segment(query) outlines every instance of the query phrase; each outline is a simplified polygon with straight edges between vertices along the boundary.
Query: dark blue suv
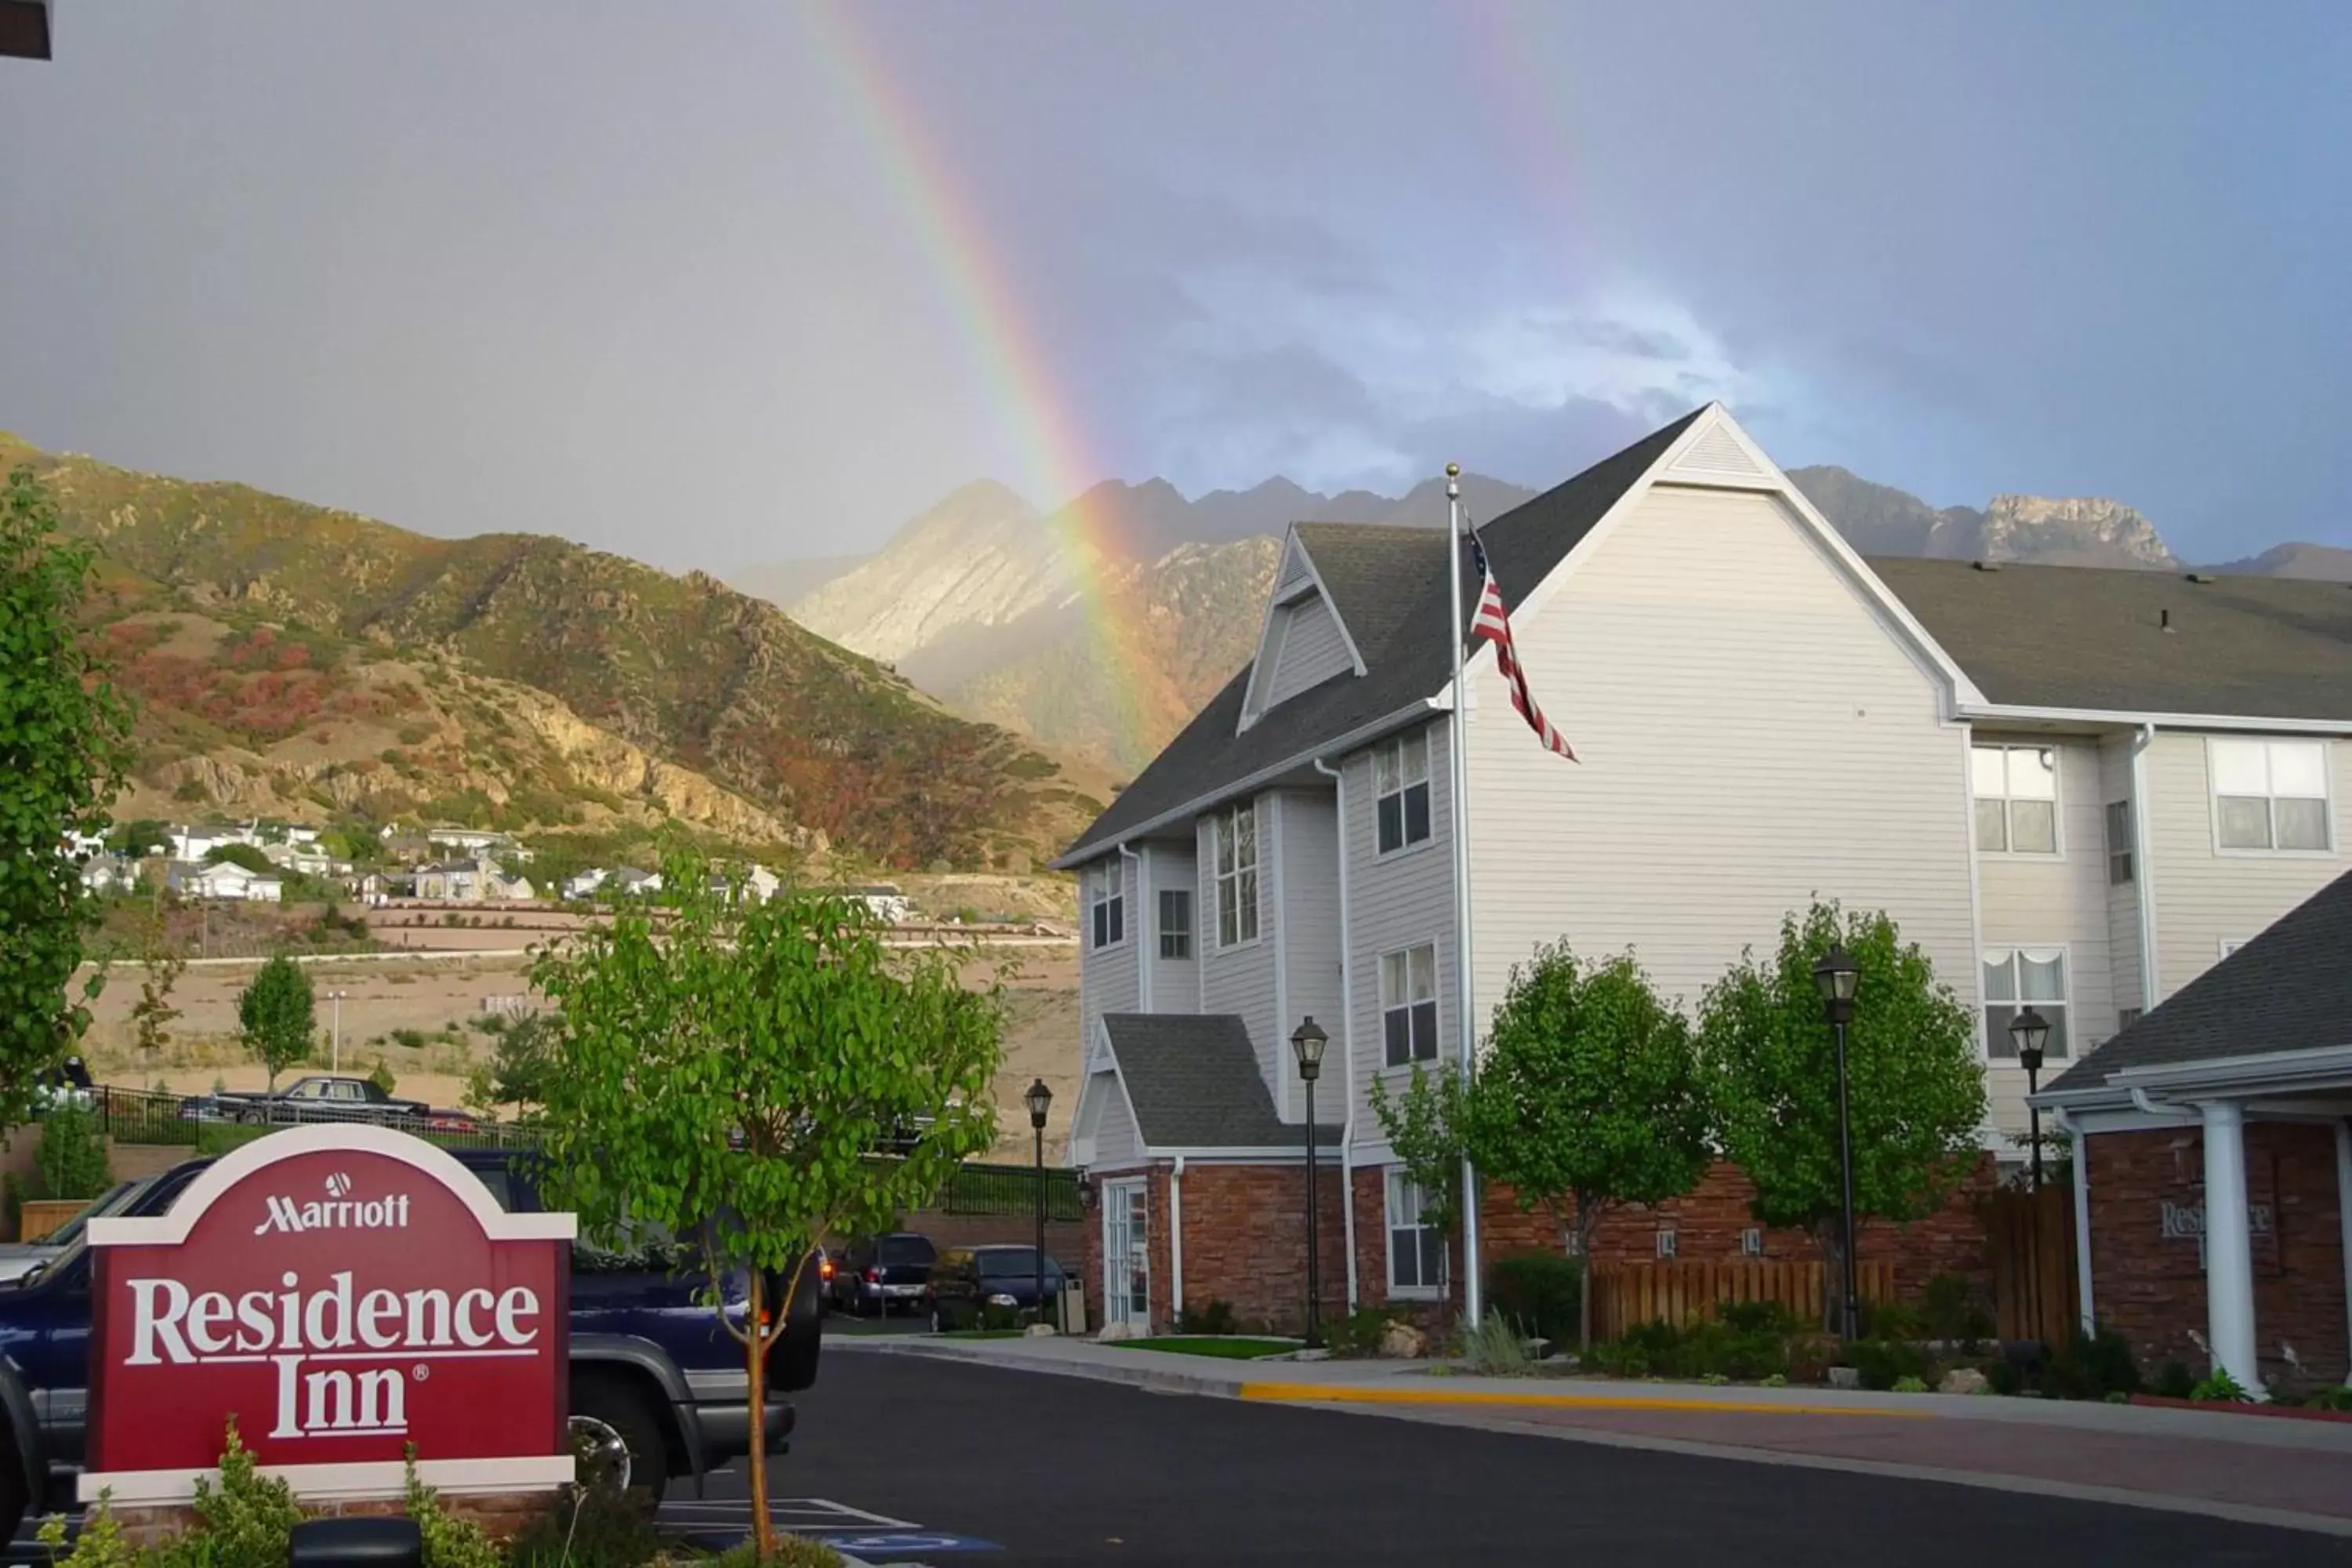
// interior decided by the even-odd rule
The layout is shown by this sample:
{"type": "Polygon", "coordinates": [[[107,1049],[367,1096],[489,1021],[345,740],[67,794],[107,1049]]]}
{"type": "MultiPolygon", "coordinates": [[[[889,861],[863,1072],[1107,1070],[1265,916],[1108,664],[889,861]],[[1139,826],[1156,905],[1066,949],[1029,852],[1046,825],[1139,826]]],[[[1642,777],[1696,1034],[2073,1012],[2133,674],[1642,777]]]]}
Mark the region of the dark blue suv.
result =
{"type": "MultiPolygon", "coordinates": [[[[625,1489],[645,1489],[657,1500],[674,1477],[703,1475],[750,1452],[748,1376],[740,1346],[719,1324],[708,1297],[710,1273],[657,1238],[637,1237],[625,1251],[575,1242],[569,1303],[570,1420],[584,1462],[625,1489]]],[[[0,1285],[0,1428],[15,1451],[0,1457],[0,1542],[12,1537],[28,1507],[65,1506],[83,1457],[91,1314],[89,1258],[77,1223],[62,1234],[63,1250],[14,1285],[0,1285]]],[[[769,1353],[764,1441],[767,1453],[784,1452],[795,1414],[785,1395],[814,1383],[821,1332],[818,1269],[803,1268],[786,1329],[769,1353]]],[[[478,1150],[451,1152],[510,1213],[541,1208],[527,1152],[478,1150]]],[[[134,1217],[163,1213],[210,1161],[195,1159],[150,1179],[110,1213],[134,1217]]],[[[727,1302],[739,1305],[748,1298],[747,1279],[739,1273],[722,1281],[727,1302]]]]}

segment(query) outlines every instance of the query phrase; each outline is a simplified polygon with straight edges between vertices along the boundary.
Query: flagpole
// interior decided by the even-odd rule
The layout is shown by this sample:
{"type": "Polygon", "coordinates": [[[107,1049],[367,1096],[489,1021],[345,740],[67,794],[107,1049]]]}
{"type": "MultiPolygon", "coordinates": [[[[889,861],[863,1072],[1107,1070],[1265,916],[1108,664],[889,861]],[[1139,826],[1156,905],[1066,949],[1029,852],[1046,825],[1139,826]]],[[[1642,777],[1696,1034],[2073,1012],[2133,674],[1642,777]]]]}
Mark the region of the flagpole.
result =
{"type": "MultiPolygon", "coordinates": [[[[1452,722],[1449,741],[1458,971],[1456,984],[1460,1080],[1465,1090],[1469,1088],[1474,1069],[1475,1023],[1473,1007],[1471,909],[1469,889],[1466,738],[1461,545],[1463,530],[1458,463],[1446,465],[1449,513],[1449,597],[1452,634],[1452,722]]],[[[1475,1171],[1465,1153],[1463,1163],[1462,1232],[1465,1321],[1472,1330],[1479,1326],[1482,1311],[1475,1171]]]]}

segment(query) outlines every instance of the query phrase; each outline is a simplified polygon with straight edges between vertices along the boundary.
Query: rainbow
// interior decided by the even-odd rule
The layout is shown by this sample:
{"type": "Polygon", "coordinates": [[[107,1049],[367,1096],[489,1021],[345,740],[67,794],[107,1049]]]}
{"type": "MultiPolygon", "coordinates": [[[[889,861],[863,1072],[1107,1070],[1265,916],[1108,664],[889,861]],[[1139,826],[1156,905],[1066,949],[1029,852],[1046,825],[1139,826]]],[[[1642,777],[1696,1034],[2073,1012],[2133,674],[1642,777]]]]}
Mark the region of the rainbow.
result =
{"type": "Polygon", "coordinates": [[[1107,689],[1118,711],[1111,715],[1123,754],[1147,755],[1157,747],[1145,733],[1140,694],[1159,682],[1133,639],[1111,592],[1113,574],[1123,558],[1109,521],[1082,502],[1086,490],[1106,469],[1089,459],[1078,420],[1058,391],[1051,364],[1002,258],[918,111],[841,0],[812,0],[798,10],[845,115],[862,139],[894,208],[915,237],[935,280],[976,384],[987,393],[1007,446],[1021,467],[1014,485],[1046,506],[1076,590],[1092,654],[1111,677],[1107,689]]]}

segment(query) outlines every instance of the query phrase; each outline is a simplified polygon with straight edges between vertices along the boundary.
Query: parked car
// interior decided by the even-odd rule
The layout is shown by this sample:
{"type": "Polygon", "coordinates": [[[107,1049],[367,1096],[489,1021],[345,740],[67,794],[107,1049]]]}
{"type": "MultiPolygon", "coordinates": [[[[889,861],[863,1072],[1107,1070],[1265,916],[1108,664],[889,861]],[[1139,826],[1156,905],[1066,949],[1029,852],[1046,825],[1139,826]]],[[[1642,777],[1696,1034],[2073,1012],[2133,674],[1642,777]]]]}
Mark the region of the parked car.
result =
{"type": "Polygon", "coordinates": [[[922,1299],[938,1250],[929,1237],[914,1233],[897,1233],[854,1241],[835,1264],[832,1282],[834,1305],[856,1316],[871,1311],[886,1317],[894,1305],[914,1306],[922,1299]]]}
{"type": "MultiPolygon", "coordinates": [[[[570,1423],[589,1460],[622,1489],[644,1489],[657,1500],[675,1476],[703,1477],[748,1453],[751,1436],[744,1352],[710,1305],[711,1272],[663,1237],[641,1234],[604,1246],[586,1237],[574,1244],[569,1296],[570,1423]]],[[[0,1538],[11,1538],[28,1508],[72,1508],[74,1481],[84,1455],[92,1273],[85,1237],[79,1230],[64,1250],[13,1285],[0,1286],[0,1538]]],[[[814,1385],[820,1343],[816,1272],[811,1269],[789,1305],[787,1328],[768,1353],[763,1440],[768,1453],[783,1453],[795,1419],[788,1395],[814,1385]]],[[[509,1211],[536,1212],[541,1207],[526,1153],[500,1149],[452,1152],[509,1211]]],[[[212,1160],[188,1161],[139,1184],[116,1212],[133,1217],[163,1214],[212,1160]]],[[[719,1281],[724,1301],[740,1305],[748,1299],[748,1276],[737,1270],[719,1281]]]]}
{"type": "Polygon", "coordinates": [[[15,1283],[46,1265],[77,1243],[89,1217],[121,1212],[155,1178],[119,1183],[58,1229],[37,1240],[0,1244],[0,1285],[15,1283]]]}
{"type": "Polygon", "coordinates": [[[222,1091],[181,1105],[182,1120],[222,1120],[251,1123],[303,1123],[318,1121],[358,1121],[396,1126],[412,1131],[473,1131],[477,1123],[465,1111],[436,1109],[427,1102],[392,1096],[369,1078],[335,1075],[304,1076],[278,1092],[222,1091]]]}
{"type": "MultiPolygon", "coordinates": [[[[1017,1312],[1038,1308],[1037,1249],[1032,1245],[990,1245],[943,1252],[930,1270],[923,1300],[934,1332],[981,1326],[990,1308],[1017,1312]]],[[[1063,1288],[1063,1272],[1050,1252],[1045,1258],[1044,1281],[1046,1310],[1050,1313],[1063,1288]]]]}

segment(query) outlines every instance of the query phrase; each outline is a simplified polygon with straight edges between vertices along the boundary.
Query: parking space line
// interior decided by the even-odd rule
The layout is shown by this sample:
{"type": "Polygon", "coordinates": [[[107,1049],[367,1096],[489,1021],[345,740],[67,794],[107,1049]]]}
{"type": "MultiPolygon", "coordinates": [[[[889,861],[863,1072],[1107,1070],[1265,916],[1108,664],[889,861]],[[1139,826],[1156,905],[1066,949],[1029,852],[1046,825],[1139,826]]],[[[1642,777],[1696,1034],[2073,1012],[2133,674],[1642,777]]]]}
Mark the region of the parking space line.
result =
{"type": "Polygon", "coordinates": [[[1853,1416],[1874,1419],[1930,1420],[1938,1418],[1933,1411],[1748,1401],[1696,1401],[1650,1396],[1517,1393],[1498,1391],[1415,1389],[1253,1382],[1239,1385],[1238,1398],[1263,1402],[1367,1405],[1480,1405],[1662,1412],[1700,1415],[1725,1413],[1853,1416]]]}

